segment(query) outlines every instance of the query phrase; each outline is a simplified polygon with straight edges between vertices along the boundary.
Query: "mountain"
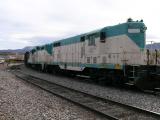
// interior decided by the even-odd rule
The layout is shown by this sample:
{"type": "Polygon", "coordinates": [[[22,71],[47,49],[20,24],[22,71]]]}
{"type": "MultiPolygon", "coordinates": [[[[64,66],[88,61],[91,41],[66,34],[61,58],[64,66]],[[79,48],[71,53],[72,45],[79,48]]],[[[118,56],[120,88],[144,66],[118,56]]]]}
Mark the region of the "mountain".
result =
{"type": "MultiPolygon", "coordinates": [[[[34,46],[28,46],[26,47],[25,47],[21,49],[17,49],[13,50],[13,49],[4,50],[0,50],[0,53],[21,53],[22,54],[26,52],[27,51],[31,51],[29,50],[33,49],[34,46]]],[[[149,49],[160,49],[160,43],[155,43],[151,45],[151,44],[146,45],[146,48],[149,49]]]]}
{"type": "Polygon", "coordinates": [[[0,50],[0,53],[26,53],[24,52],[29,51],[34,47],[32,46],[28,46],[21,49],[13,49],[15,50],[11,49],[5,50],[0,50]]]}
{"type": "Polygon", "coordinates": [[[152,43],[154,44],[150,44],[146,45],[146,48],[149,49],[160,49],[160,43],[152,43]]]}

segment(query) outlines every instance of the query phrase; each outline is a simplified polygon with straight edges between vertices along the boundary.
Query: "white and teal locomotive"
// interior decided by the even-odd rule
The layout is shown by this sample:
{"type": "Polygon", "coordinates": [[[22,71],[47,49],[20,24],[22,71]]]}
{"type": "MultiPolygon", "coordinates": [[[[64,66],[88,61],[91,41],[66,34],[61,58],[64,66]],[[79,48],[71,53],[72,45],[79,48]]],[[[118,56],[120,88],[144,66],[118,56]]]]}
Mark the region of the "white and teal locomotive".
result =
{"type": "Polygon", "coordinates": [[[108,26],[95,31],[90,32],[72,37],[56,41],[52,43],[41,46],[36,47],[30,51],[26,52],[25,57],[25,64],[32,67],[43,71],[62,72],[73,74],[81,74],[90,76],[92,80],[93,79],[100,82],[102,81],[107,83],[118,84],[131,84],[135,85],[140,88],[145,89],[150,89],[154,88],[159,87],[160,83],[160,50],[149,50],[145,49],[146,43],[146,36],[145,38],[146,27],[142,20],[140,21],[133,21],[132,19],[128,19],[126,23],[119,24],[112,26],[108,26]]]}

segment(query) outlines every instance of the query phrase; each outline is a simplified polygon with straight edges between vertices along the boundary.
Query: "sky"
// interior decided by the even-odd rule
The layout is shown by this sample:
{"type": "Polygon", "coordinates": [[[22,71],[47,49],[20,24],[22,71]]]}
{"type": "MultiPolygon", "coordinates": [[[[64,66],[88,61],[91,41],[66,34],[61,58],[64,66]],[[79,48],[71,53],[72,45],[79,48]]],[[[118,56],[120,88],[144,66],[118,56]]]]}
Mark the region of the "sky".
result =
{"type": "Polygon", "coordinates": [[[0,49],[17,49],[22,48],[26,46],[33,46],[45,44],[57,40],[64,38],[73,36],[107,26],[115,25],[121,23],[126,22],[128,18],[132,18],[134,20],[139,20],[143,19],[146,26],[147,26],[146,37],[147,42],[149,43],[149,41],[160,42],[160,29],[159,31],[160,23],[160,15],[158,14],[160,10],[159,4],[159,0],[0,0],[0,49]]]}

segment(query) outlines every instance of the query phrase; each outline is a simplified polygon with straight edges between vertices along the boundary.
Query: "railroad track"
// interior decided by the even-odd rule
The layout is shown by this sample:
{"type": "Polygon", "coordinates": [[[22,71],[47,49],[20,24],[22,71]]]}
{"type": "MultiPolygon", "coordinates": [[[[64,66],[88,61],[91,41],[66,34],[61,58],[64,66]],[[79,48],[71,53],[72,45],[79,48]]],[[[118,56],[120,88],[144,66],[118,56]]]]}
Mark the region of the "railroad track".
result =
{"type": "Polygon", "coordinates": [[[152,120],[160,119],[160,113],[156,113],[151,111],[144,110],[140,108],[124,104],[114,101],[107,99],[102,98],[95,96],[79,91],[60,85],[47,81],[38,77],[34,76],[24,73],[21,71],[14,71],[15,76],[28,82],[44,90],[57,96],[67,100],[76,104],[92,111],[107,118],[107,119],[116,120],[126,120],[131,119],[136,120],[134,119],[141,120],[152,120]]]}

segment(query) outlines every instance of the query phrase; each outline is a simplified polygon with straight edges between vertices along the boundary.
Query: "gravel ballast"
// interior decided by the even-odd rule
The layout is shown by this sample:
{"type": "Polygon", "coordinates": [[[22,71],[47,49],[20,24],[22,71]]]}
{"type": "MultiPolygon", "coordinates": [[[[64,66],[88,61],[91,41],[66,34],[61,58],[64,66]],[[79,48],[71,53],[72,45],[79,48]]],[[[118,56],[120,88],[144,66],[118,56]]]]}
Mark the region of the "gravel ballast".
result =
{"type": "Polygon", "coordinates": [[[57,97],[43,90],[21,80],[17,78],[12,74],[6,71],[2,70],[0,70],[0,120],[98,120],[105,119],[100,116],[96,115],[92,112],[75,105],[67,101],[57,97]]]}
{"type": "Polygon", "coordinates": [[[27,73],[29,73],[33,75],[38,76],[44,79],[51,81],[55,83],[73,88],[77,90],[78,90],[91,94],[105,98],[123,103],[134,106],[139,107],[143,109],[144,109],[160,113],[160,96],[157,96],[143,93],[139,92],[131,91],[132,90],[121,89],[113,87],[104,87],[92,84],[80,82],[75,80],[71,78],[63,77],[52,75],[47,74],[38,72],[27,68],[23,66],[22,69],[23,70],[27,73]]]}

